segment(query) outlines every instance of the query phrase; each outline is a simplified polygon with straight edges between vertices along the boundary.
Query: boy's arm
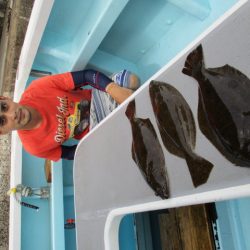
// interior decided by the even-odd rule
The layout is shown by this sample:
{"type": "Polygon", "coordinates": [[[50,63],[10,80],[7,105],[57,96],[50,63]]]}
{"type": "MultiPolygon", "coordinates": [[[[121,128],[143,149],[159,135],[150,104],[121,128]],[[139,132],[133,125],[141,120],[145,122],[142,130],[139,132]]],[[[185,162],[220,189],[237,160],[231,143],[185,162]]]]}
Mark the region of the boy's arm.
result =
{"type": "Polygon", "coordinates": [[[106,92],[106,88],[112,81],[111,79],[104,74],[95,70],[84,70],[80,71],[72,72],[71,73],[75,87],[76,88],[78,88],[84,86],[89,85],[93,87],[102,91],[106,92]]]}
{"type": "Polygon", "coordinates": [[[106,87],[113,81],[104,74],[95,70],[81,70],[83,71],[69,72],[58,74],[42,77],[32,81],[31,85],[25,90],[27,91],[32,90],[34,88],[38,89],[41,91],[45,90],[49,88],[54,88],[61,89],[66,91],[71,90],[82,87],[83,86],[89,85],[102,91],[105,91],[106,87]]]}
{"type": "Polygon", "coordinates": [[[108,93],[116,102],[120,104],[121,103],[130,96],[133,92],[131,89],[128,89],[120,86],[105,75],[103,73],[93,70],[81,70],[83,71],[72,72],[72,77],[76,88],[78,88],[84,86],[89,85],[95,88],[108,93]]]}

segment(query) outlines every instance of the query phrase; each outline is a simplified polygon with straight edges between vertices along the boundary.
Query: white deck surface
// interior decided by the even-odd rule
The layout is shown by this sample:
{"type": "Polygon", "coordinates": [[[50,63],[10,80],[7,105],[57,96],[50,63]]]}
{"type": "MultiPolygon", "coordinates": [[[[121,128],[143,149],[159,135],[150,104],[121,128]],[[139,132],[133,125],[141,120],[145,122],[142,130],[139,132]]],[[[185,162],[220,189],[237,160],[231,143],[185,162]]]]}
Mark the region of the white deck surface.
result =
{"type": "Polygon", "coordinates": [[[216,67],[229,64],[237,68],[250,78],[250,58],[249,54],[250,48],[250,21],[249,17],[250,5],[249,1],[241,1],[167,65],[160,70],[152,79],[167,82],[175,86],[183,95],[192,109],[195,119],[197,131],[196,152],[213,163],[214,167],[206,184],[202,185],[197,188],[193,186],[187,166],[186,161],[169,153],[162,144],[165,156],[167,171],[169,176],[171,197],[167,200],[162,200],[156,196],[144,180],[133,160],[131,154],[131,145],[132,139],[130,123],[125,115],[125,112],[128,102],[135,97],[138,117],[150,118],[160,138],[149,98],[148,87],[150,81],[146,82],[138,91],[82,140],[77,149],[74,165],[74,174],[77,240],[78,249],[106,249],[113,250],[118,249],[118,229],[121,216],[127,213],[152,210],[208,202],[250,195],[250,169],[233,166],[206,138],[199,130],[197,118],[198,92],[198,85],[196,81],[181,73],[186,57],[198,44],[202,43],[207,67],[216,67]]]}

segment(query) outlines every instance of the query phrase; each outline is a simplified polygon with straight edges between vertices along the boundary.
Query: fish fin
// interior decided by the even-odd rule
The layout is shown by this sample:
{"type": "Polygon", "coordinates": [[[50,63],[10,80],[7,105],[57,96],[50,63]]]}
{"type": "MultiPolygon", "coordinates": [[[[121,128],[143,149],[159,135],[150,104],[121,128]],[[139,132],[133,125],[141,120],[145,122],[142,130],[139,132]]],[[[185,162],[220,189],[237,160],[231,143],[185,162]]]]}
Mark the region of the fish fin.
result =
{"type": "Polygon", "coordinates": [[[183,73],[189,76],[191,76],[195,78],[196,79],[200,78],[202,68],[204,67],[203,52],[202,45],[200,44],[199,46],[188,55],[185,62],[184,67],[182,70],[183,73]]]}
{"type": "Polygon", "coordinates": [[[196,155],[193,157],[189,155],[186,155],[186,160],[194,186],[197,187],[207,182],[208,179],[210,174],[213,167],[213,164],[205,159],[196,155]]]}
{"type": "Polygon", "coordinates": [[[131,120],[135,115],[135,100],[133,99],[134,100],[130,101],[125,112],[125,113],[129,120],[131,120]]]}
{"type": "Polygon", "coordinates": [[[131,150],[132,156],[132,158],[142,174],[145,179],[146,179],[146,174],[143,167],[141,166],[140,161],[139,161],[137,156],[136,153],[133,142],[132,144],[131,150]]]}
{"type": "Polygon", "coordinates": [[[231,75],[237,75],[246,77],[242,72],[235,68],[227,64],[224,64],[226,65],[220,67],[214,68],[208,68],[207,70],[211,73],[222,75],[228,74],[231,75]]]}
{"type": "Polygon", "coordinates": [[[225,65],[220,67],[214,68],[208,68],[207,70],[210,74],[215,75],[221,75],[230,74],[234,74],[238,71],[236,69],[227,64],[225,65]]]}
{"type": "Polygon", "coordinates": [[[199,91],[198,111],[198,119],[199,127],[201,131],[213,144],[214,145],[216,145],[216,142],[215,137],[212,131],[209,120],[208,119],[206,110],[204,106],[204,104],[202,100],[202,96],[200,92],[199,91]]]}
{"type": "Polygon", "coordinates": [[[132,155],[132,159],[133,159],[135,163],[137,163],[136,160],[135,152],[133,142],[131,148],[132,155]]]}

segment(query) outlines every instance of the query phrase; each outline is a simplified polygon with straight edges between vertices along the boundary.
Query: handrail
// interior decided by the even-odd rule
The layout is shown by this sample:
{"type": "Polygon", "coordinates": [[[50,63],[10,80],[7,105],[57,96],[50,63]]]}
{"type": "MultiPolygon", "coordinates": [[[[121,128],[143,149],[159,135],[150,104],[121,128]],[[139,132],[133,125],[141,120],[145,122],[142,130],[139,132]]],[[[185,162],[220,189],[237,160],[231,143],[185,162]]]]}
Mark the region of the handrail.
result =
{"type": "MultiPolygon", "coordinates": [[[[44,30],[51,10],[54,2],[54,0],[42,0],[38,1],[35,1],[33,7],[21,53],[18,66],[18,70],[16,78],[14,97],[14,100],[18,100],[20,97],[24,89],[29,76],[30,71],[44,30]]],[[[21,209],[19,205],[15,200],[13,196],[10,199],[9,228],[9,250],[21,249],[21,209]]],[[[10,182],[10,186],[13,187],[22,182],[22,148],[20,140],[16,132],[13,131],[11,141],[11,167],[10,182]]]]}
{"type": "Polygon", "coordinates": [[[52,250],[56,250],[58,249],[63,250],[65,249],[64,230],[64,215],[63,186],[63,175],[62,162],[60,159],[60,161],[52,163],[52,175],[51,190],[50,194],[51,208],[51,234],[52,246],[52,250]]]}

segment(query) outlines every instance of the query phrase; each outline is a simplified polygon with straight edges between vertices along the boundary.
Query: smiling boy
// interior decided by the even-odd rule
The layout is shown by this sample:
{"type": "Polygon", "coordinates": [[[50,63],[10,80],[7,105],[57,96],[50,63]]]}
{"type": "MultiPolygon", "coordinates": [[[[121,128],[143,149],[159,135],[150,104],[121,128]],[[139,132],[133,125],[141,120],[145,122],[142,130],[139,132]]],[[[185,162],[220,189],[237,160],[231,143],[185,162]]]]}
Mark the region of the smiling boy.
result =
{"type": "MultiPolygon", "coordinates": [[[[108,77],[102,73],[94,70],[81,70],[83,71],[71,72],[44,77],[34,80],[24,92],[19,102],[13,102],[9,97],[0,96],[0,134],[6,134],[14,130],[18,131],[19,136],[26,151],[38,157],[45,158],[56,161],[61,158],[69,159],[73,159],[76,146],[67,146],[61,145],[66,141],[71,138],[81,139],[89,132],[89,109],[91,98],[91,89],[83,89],[80,87],[88,85],[107,93],[118,103],[122,102],[133,93],[133,90],[119,86],[108,77]],[[74,126],[72,126],[72,118],[76,121],[74,126]],[[74,118],[78,114],[78,118],[74,118]]],[[[127,71],[123,71],[123,80],[128,82],[124,86],[138,85],[138,78],[134,75],[127,71]]]]}

